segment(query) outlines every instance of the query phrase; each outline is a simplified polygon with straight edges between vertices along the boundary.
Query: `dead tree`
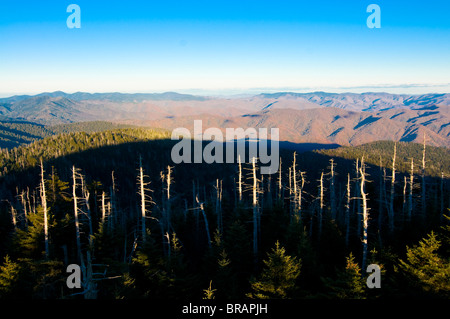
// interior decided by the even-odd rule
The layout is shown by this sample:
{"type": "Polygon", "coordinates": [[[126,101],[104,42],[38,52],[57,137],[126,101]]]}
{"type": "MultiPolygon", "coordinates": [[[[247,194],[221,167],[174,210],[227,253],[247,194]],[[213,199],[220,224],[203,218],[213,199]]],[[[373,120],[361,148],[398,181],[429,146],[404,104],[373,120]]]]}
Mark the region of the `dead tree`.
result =
{"type": "Polygon", "coordinates": [[[139,156],[139,173],[138,178],[139,188],[139,192],[141,204],[141,232],[142,242],[145,243],[146,239],[146,229],[147,207],[147,203],[152,201],[150,196],[146,194],[149,190],[145,188],[151,183],[149,182],[145,182],[145,178],[148,178],[148,176],[143,174],[145,173],[144,172],[142,164],[142,158],[143,157],[139,156]]]}
{"type": "Polygon", "coordinates": [[[298,205],[298,211],[299,217],[301,217],[302,205],[302,198],[305,182],[305,172],[300,171],[301,183],[300,188],[299,186],[298,197],[298,201],[297,199],[298,205]]]}
{"type": "MultiPolygon", "coordinates": [[[[85,262],[82,250],[81,243],[80,214],[81,211],[78,205],[77,186],[77,180],[81,179],[82,188],[84,203],[88,202],[89,196],[84,188],[84,184],[83,177],[79,174],[77,169],[73,165],[72,169],[73,189],[74,215],[76,235],[77,254],[77,258],[80,262],[80,266],[84,279],[82,284],[84,289],[83,294],[85,299],[96,299],[97,295],[96,283],[93,278],[91,250],[92,248],[92,240],[93,236],[92,229],[92,225],[90,226],[89,243],[89,247],[86,251],[86,264],[85,262]]],[[[89,208],[88,203],[86,207],[88,210],[88,219],[90,219],[89,208]]]]}
{"type": "Polygon", "coordinates": [[[196,196],[196,201],[199,206],[199,208],[202,213],[204,220],[208,243],[208,247],[211,248],[211,238],[209,229],[209,225],[206,214],[204,209],[204,205],[202,201],[201,203],[198,198],[198,196],[196,196]]]}
{"type": "Polygon", "coordinates": [[[282,168],[281,163],[282,165],[282,160],[280,156],[280,158],[278,176],[278,200],[281,200],[283,204],[284,201],[282,200],[284,196],[283,192],[282,179],[282,168]]]}
{"type": "Polygon", "coordinates": [[[367,195],[365,192],[365,188],[366,178],[365,169],[364,158],[362,158],[360,169],[361,182],[360,183],[360,191],[362,199],[363,223],[363,234],[362,243],[363,247],[362,264],[362,269],[366,269],[368,245],[368,227],[369,215],[368,211],[369,211],[367,204],[367,195]]]}
{"type": "Polygon", "coordinates": [[[45,252],[45,257],[48,258],[49,256],[49,244],[48,223],[48,215],[47,202],[45,185],[44,174],[44,170],[42,158],[41,158],[40,162],[41,170],[41,184],[40,188],[41,192],[41,201],[43,210],[44,226],[44,230],[45,252]]]}
{"type": "Polygon", "coordinates": [[[238,184],[239,202],[240,204],[242,201],[242,167],[240,155],[238,155],[238,165],[239,171],[238,184]]]}
{"type": "Polygon", "coordinates": [[[252,195],[253,217],[253,253],[255,257],[255,259],[257,258],[258,250],[258,228],[259,230],[258,223],[259,216],[258,203],[258,180],[256,174],[256,160],[253,156],[252,161],[252,166],[253,184],[252,191],[253,197],[252,195]]]}
{"type": "Polygon", "coordinates": [[[410,221],[412,217],[413,205],[413,196],[414,176],[414,161],[412,157],[411,160],[410,173],[409,184],[409,188],[408,205],[407,218],[406,216],[407,221],[410,221]]]}
{"type": "Polygon", "coordinates": [[[388,209],[389,217],[389,232],[392,234],[394,231],[394,203],[395,191],[395,187],[396,159],[396,142],[394,145],[394,152],[392,162],[392,170],[391,185],[390,192],[389,211],[388,209]]]}
{"type": "Polygon", "coordinates": [[[17,212],[13,205],[8,201],[9,205],[10,203],[11,215],[11,220],[13,224],[14,231],[18,230],[17,229],[17,212]]]}
{"type": "Polygon", "coordinates": [[[217,226],[220,233],[224,232],[223,231],[223,224],[222,209],[221,205],[222,201],[222,180],[216,179],[216,205],[215,205],[217,220],[217,226]]]}
{"type": "Polygon", "coordinates": [[[406,215],[407,207],[407,198],[406,200],[407,189],[408,183],[407,178],[408,177],[404,176],[403,199],[403,208],[402,213],[403,211],[403,216],[406,215]]]}
{"type": "Polygon", "coordinates": [[[331,159],[330,162],[330,198],[331,216],[332,220],[335,220],[336,218],[336,205],[335,186],[335,173],[334,169],[335,165],[334,163],[334,159],[331,159]]]}
{"type": "Polygon", "coordinates": [[[26,194],[24,190],[20,193],[21,206],[22,204],[24,220],[25,227],[29,226],[28,225],[28,217],[27,204],[28,206],[25,196],[26,194]]]}
{"type": "Polygon", "coordinates": [[[116,196],[116,184],[115,182],[114,169],[111,174],[112,184],[110,188],[110,198],[108,218],[108,226],[111,231],[115,226],[117,217],[116,196]]]}
{"type": "Polygon", "coordinates": [[[104,191],[102,192],[101,203],[102,216],[101,221],[102,225],[106,224],[105,223],[106,217],[106,212],[105,197],[105,193],[104,191]]]}
{"type": "Polygon", "coordinates": [[[379,190],[378,211],[378,230],[380,231],[382,228],[382,224],[384,216],[384,179],[382,163],[382,158],[380,154],[379,159],[379,190]]]}
{"type": "Polygon", "coordinates": [[[361,207],[360,180],[359,159],[358,157],[356,160],[356,173],[355,184],[356,182],[355,188],[356,196],[355,194],[356,204],[356,211],[357,233],[357,237],[359,237],[361,233],[361,207]]]}
{"type": "Polygon", "coordinates": [[[350,202],[351,198],[350,187],[350,173],[348,173],[347,185],[347,189],[346,198],[347,200],[345,208],[345,214],[344,218],[345,222],[344,222],[346,230],[345,233],[345,241],[347,248],[348,246],[349,241],[350,223],[350,202]]]}
{"type": "Polygon", "coordinates": [[[298,208],[297,201],[297,197],[298,187],[297,183],[296,156],[296,152],[294,152],[293,155],[292,175],[293,180],[292,184],[293,188],[293,192],[292,196],[293,200],[293,213],[296,214],[298,208]]]}
{"type": "Polygon", "coordinates": [[[171,194],[170,189],[173,182],[172,169],[172,167],[168,166],[167,165],[166,184],[166,189],[167,195],[166,199],[167,199],[166,203],[165,212],[166,225],[167,231],[169,231],[171,227],[171,194]]]}
{"type": "Polygon", "coordinates": [[[322,230],[323,217],[324,199],[324,195],[323,178],[324,174],[322,170],[321,175],[319,182],[319,204],[318,223],[318,237],[320,241],[322,230]]]}

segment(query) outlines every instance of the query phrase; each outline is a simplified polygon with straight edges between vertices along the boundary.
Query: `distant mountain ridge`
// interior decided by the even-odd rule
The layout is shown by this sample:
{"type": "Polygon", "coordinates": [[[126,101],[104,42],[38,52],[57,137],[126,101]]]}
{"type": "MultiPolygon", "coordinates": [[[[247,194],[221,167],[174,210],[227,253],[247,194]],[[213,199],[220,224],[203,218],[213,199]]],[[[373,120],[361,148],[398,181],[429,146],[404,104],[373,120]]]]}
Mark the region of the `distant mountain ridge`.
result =
{"type": "Polygon", "coordinates": [[[210,127],[278,127],[283,140],[298,143],[326,143],[344,145],[357,145],[378,140],[390,140],[422,142],[425,134],[430,145],[450,147],[450,94],[426,94],[418,95],[379,93],[329,93],[323,92],[301,93],[288,92],[264,93],[248,97],[231,98],[199,96],[173,92],[157,93],[91,93],[79,92],[70,94],[58,91],[50,93],[43,93],[33,96],[23,95],[0,99],[0,121],[24,121],[44,125],[52,125],[91,121],[106,121],[171,129],[178,127],[188,127],[193,124],[193,119],[202,119],[210,127]]]}

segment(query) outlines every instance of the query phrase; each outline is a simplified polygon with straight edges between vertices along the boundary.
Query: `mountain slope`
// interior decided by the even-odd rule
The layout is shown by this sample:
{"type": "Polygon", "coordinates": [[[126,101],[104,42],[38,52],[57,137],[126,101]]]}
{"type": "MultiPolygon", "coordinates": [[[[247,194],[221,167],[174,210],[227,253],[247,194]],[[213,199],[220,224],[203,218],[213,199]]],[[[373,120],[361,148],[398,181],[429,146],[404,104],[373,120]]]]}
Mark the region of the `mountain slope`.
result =
{"type": "Polygon", "coordinates": [[[319,92],[309,93],[297,93],[285,92],[270,94],[260,94],[252,97],[240,98],[219,98],[196,96],[170,92],[158,94],[87,93],[79,92],[72,94],[61,92],[39,94],[35,96],[16,96],[0,100],[0,117],[4,119],[26,121],[44,125],[51,125],[89,121],[111,121],[129,124],[164,128],[170,130],[177,127],[191,127],[195,119],[202,119],[205,127],[218,127],[224,129],[228,127],[279,127],[281,139],[292,142],[327,143],[336,143],[342,145],[357,145],[377,140],[391,140],[415,142],[421,143],[425,134],[430,144],[450,147],[450,94],[405,95],[382,93],[365,93],[361,94],[347,93],[340,94],[319,92]]]}

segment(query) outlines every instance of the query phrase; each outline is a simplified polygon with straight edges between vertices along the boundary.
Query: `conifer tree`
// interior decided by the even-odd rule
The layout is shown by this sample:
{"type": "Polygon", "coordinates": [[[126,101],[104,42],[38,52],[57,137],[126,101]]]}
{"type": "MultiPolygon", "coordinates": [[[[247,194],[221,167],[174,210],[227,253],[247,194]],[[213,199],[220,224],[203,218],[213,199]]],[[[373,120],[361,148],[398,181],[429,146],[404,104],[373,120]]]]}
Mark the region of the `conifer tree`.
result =
{"type": "Polygon", "coordinates": [[[450,297],[450,260],[447,258],[440,255],[438,251],[442,245],[442,243],[434,232],[431,232],[427,237],[422,239],[419,244],[412,247],[407,247],[406,260],[400,259],[397,270],[403,273],[409,280],[411,287],[422,290],[421,291],[440,295],[441,296],[450,297]]]}
{"type": "Polygon", "coordinates": [[[327,291],[327,295],[333,298],[342,299],[365,299],[365,284],[363,279],[361,276],[361,269],[355,259],[351,252],[347,258],[346,256],[346,265],[344,269],[338,271],[336,278],[321,278],[325,286],[327,291]]]}
{"type": "Polygon", "coordinates": [[[301,265],[301,261],[294,257],[287,255],[285,250],[278,241],[277,241],[275,246],[264,261],[264,266],[259,280],[253,279],[251,283],[252,292],[247,294],[247,297],[257,299],[284,299],[291,298],[296,288],[296,281],[300,273],[301,265]]]}

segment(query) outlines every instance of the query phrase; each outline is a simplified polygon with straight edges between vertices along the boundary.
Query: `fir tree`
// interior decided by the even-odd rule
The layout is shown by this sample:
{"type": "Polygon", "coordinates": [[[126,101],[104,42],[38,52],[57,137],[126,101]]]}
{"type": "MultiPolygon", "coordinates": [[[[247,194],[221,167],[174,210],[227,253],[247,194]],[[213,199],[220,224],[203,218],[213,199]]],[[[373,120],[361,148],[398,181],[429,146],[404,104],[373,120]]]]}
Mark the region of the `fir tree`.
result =
{"type": "Polygon", "coordinates": [[[442,244],[433,231],[428,236],[420,241],[419,244],[412,247],[407,247],[406,260],[400,260],[397,270],[403,273],[412,287],[429,293],[436,294],[447,297],[450,297],[450,259],[440,256],[438,252],[442,244]]]}
{"type": "Polygon", "coordinates": [[[252,293],[247,294],[248,297],[258,299],[286,299],[292,296],[292,294],[296,288],[296,280],[300,274],[301,262],[297,257],[293,257],[286,254],[285,248],[281,247],[278,241],[277,241],[274,249],[268,254],[267,259],[263,261],[265,266],[261,275],[260,280],[251,280],[252,293]]]}
{"type": "Polygon", "coordinates": [[[323,278],[322,280],[328,292],[327,296],[334,298],[343,299],[361,299],[365,298],[364,294],[365,290],[365,285],[364,281],[361,277],[361,270],[352,253],[346,258],[346,265],[344,269],[338,271],[336,279],[328,278],[323,278]]]}

